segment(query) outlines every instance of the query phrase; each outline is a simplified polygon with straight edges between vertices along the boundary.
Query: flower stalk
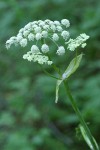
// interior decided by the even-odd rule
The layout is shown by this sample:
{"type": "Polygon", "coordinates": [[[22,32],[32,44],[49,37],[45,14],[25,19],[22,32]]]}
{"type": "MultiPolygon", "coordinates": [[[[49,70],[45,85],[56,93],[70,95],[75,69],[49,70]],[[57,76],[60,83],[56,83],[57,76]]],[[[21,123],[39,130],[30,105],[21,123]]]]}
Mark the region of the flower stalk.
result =
{"type": "Polygon", "coordinates": [[[68,97],[75,112],[79,119],[79,120],[85,131],[86,135],[87,136],[89,141],[88,144],[91,150],[99,150],[99,148],[97,144],[90,131],[82,116],[80,110],[79,110],[75,101],[73,98],[71,93],[67,82],[63,81],[66,92],[66,93],[68,97]]]}

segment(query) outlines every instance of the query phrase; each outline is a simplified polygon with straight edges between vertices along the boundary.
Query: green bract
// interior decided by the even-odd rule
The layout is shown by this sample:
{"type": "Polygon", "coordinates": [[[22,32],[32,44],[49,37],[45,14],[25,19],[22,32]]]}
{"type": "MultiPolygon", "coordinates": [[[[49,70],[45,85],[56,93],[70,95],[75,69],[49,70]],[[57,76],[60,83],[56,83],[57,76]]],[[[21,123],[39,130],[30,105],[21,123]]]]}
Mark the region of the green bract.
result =
{"type": "MultiPolygon", "coordinates": [[[[78,126],[80,127],[80,131],[81,131],[83,137],[90,148],[91,150],[95,150],[94,149],[90,140],[83,126],[82,125],[78,126]]],[[[92,137],[96,147],[97,147],[98,150],[99,150],[98,144],[97,143],[95,139],[93,138],[95,137],[92,137]]]]}
{"type": "Polygon", "coordinates": [[[70,63],[66,70],[65,71],[62,76],[62,79],[61,80],[57,80],[56,91],[56,97],[55,101],[57,104],[58,98],[59,87],[64,80],[71,76],[71,74],[72,74],[76,71],[80,64],[82,57],[83,54],[79,54],[81,55],[76,56],[70,63]]]}

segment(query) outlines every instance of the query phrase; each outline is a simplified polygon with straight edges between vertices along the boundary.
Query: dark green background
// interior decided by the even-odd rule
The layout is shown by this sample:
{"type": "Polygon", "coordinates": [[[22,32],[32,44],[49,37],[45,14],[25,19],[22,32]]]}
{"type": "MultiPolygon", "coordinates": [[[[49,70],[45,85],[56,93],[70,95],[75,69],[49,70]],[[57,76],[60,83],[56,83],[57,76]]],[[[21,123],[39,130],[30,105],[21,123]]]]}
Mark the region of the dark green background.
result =
{"type": "MultiPolygon", "coordinates": [[[[61,20],[62,18],[66,18],[70,20],[71,24],[70,31],[73,37],[77,37],[81,33],[87,33],[91,38],[87,41],[88,45],[83,51],[85,55],[82,60],[81,65],[77,72],[70,78],[69,83],[73,94],[77,101],[77,104],[81,111],[92,133],[100,145],[100,71],[99,73],[100,65],[100,0],[0,0],[0,150],[70,150],[87,150],[89,149],[82,138],[78,130],[78,126],[79,122],[75,114],[65,93],[63,85],[60,89],[60,95],[58,104],[55,104],[55,89],[56,83],[55,79],[53,79],[45,75],[41,69],[37,64],[26,61],[21,58],[24,53],[24,49],[17,47],[12,47],[11,50],[6,51],[5,44],[6,40],[12,36],[17,34],[18,30],[28,23],[34,20],[42,19],[61,20]]],[[[62,68],[66,67],[69,61],[69,55],[67,59],[62,60],[55,57],[57,65],[61,64],[62,68]]],[[[51,68],[47,68],[50,72],[54,73],[51,68]]],[[[29,50],[28,46],[25,50],[29,50]]]]}

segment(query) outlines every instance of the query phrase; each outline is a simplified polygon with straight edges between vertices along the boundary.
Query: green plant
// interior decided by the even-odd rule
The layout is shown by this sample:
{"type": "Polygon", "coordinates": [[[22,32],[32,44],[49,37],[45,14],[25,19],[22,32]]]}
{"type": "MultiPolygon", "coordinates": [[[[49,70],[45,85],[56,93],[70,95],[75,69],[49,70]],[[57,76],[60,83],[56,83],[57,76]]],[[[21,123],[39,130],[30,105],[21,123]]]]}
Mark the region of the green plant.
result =
{"type": "Polygon", "coordinates": [[[43,21],[41,20],[32,22],[26,25],[24,28],[20,29],[19,34],[18,32],[17,36],[11,37],[6,43],[6,48],[8,49],[10,48],[12,44],[18,45],[18,44],[22,46],[23,47],[27,46],[28,42],[28,41],[35,42],[35,44],[31,46],[31,51],[30,51],[23,55],[23,58],[29,60],[27,61],[31,61],[38,62],[41,66],[45,64],[47,65],[51,65],[51,67],[55,70],[58,75],[57,77],[54,76],[44,69],[43,69],[46,74],[53,78],[57,79],[56,94],[56,103],[58,100],[58,93],[60,84],[63,83],[65,87],[67,95],[69,98],[71,102],[72,106],[76,113],[80,121],[80,123],[79,127],[82,134],[86,142],[90,148],[92,150],[99,150],[99,148],[87,125],[84,120],[80,112],[74,99],[73,98],[69,89],[68,82],[69,77],[76,71],[79,66],[80,63],[82,58],[83,53],[79,55],[77,49],[79,46],[83,48],[86,46],[86,40],[90,37],[84,33],[79,36],[75,39],[69,39],[70,35],[68,31],[66,31],[66,27],[67,29],[70,25],[69,21],[66,19],[61,20],[61,24],[59,21],[54,21],[54,22],[47,19],[48,20],[43,21]],[[47,43],[48,43],[48,39],[51,41],[50,44],[51,46],[51,42],[52,42],[57,46],[57,49],[56,54],[59,56],[65,55],[66,51],[65,47],[67,44],[67,49],[71,51],[75,51],[76,49],[75,55],[77,55],[75,57],[70,63],[64,73],[63,74],[61,68],[57,67],[55,63],[50,56],[50,49],[47,43]],[[59,39],[62,40],[62,45],[59,46],[59,39]]]}

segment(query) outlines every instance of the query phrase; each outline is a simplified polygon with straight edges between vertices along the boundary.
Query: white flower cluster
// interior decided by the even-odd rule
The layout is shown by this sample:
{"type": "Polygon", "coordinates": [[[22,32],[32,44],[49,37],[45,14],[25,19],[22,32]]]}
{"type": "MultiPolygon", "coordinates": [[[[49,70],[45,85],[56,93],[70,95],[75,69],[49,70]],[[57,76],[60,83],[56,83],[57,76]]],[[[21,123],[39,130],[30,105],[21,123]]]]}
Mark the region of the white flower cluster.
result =
{"type": "Polygon", "coordinates": [[[48,44],[46,43],[46,39],[48,39],[52,41],[52,42],[56,44],[57,48],[56,52],[54,52],[58,55],[63,55],[65,52],[65,48],[62,46],[60,45],[59,47],[57,41],[60,39],[58,38],[62,38],[65,44],[66,39],[67,41],[69,37],[69,32],[65,30],[70,26],[70,24],[69,20],[65,19],[62,19],[60,23],[60,21],[52,21],[48,19],[43,21],[42,20],[34,21],[27,24],[24,28],[20,29],[18,34],[17,35],[12,37],[8,40],[7,40],[6,44],[6,48],[9,49],[14,43],[15,47],[17,45],[21,45],[19,46],[23,47],[27,46],[28,42],[28,41],[32,41],[33,43],[31,50],[24,55],[23,58],[28,60],[29,61],[39,62],[37,63],[41,64],[47,64],[51,65],[53,62],[49,60],[49,58],[46,53],[48,53],[50,49],[48,44]],[[37,42],[40,44],[39,41],[41,40],[43,44],[41,44],[41,48],[40,49],[38,45],[37,47],[37,42]]]}
{"type": "Polygon", "coordinates": [[[77,47],[81,46],[83,49],[86,45],[86,43],[85,43],[88,38],[89,40],[89,36],[84,33],[83,34],[79,34],[81,35],[79,36],[75,39],[69,39],[69,41],[65,43],[69,45],[68,46],[67,48],[71,51],[74,51],[77,47]]]}
{"type": "Polygon", "coordinates": [[[20,29],[17,35],[10,38],[6,43],[6,48],[8,49],[14,44],[15,46],[19,45],[22,47],[26,47],[30,41],[33,43],[31,47],[30,51],[23,55],[23,58],[29,60],[27,61],[32,61],[37,62],[40,64],[46,64],[50,65],[53,63],[49,58],[49,53],[50,49],[49,45],[50,43],[49,40],[51,40],[57,47],[55,54],[59,55],[57,56],[64,55],[65,53],[65,49],[63,45],[65,44],[68,44],[68,48],[70,51],[74,51],[78,46],[81,46],[83,49],[86,45],[85,41],[90,37],[85,34],[82,34],[75,39],[69,39],[70,35],[67,29],[70,25],[70,24],[69,20],[65,19],[63,19],[60,21],[52,21],[48,19],[47,19],[43,21],[41,20],[35,21],[28,23],[25,27],[20,29]],[[64,44],[62,45],[59,45],[59,41],[60,37],[63,40],[64,44]],[[47,44],[48,42],[49,44],[47,44]]]}
{"type": "MultiPolygon", "coordinates": [[[[48,56],[43,55],[40,51],[38,47],[36,45],[32,45],[31,50],[32,51],[26,52],[28,53],[23,55],[23,59],[28,59],[26,60],[31,61],[38,62],[40,64],[46,64],[51,65],[53,62],[49,60],[48,56]]],[[[47,53],[49,50],[49,49],[48,45],[44,44],[43,44],[41,48],[41,50],[43,53],[47,53]]]]}
{"type": "Polygon", "coordinates": [[[28,53],[23,55],[23,59],[28,59],[26,60],[31,61],[38,62],[40,64],[46,64],[51,65],[53,62],[49,60],[47,56],[44,55],[40,52],[35,52],[37,53],[30,51],[28,52],[26,52],[28,53]]]}

